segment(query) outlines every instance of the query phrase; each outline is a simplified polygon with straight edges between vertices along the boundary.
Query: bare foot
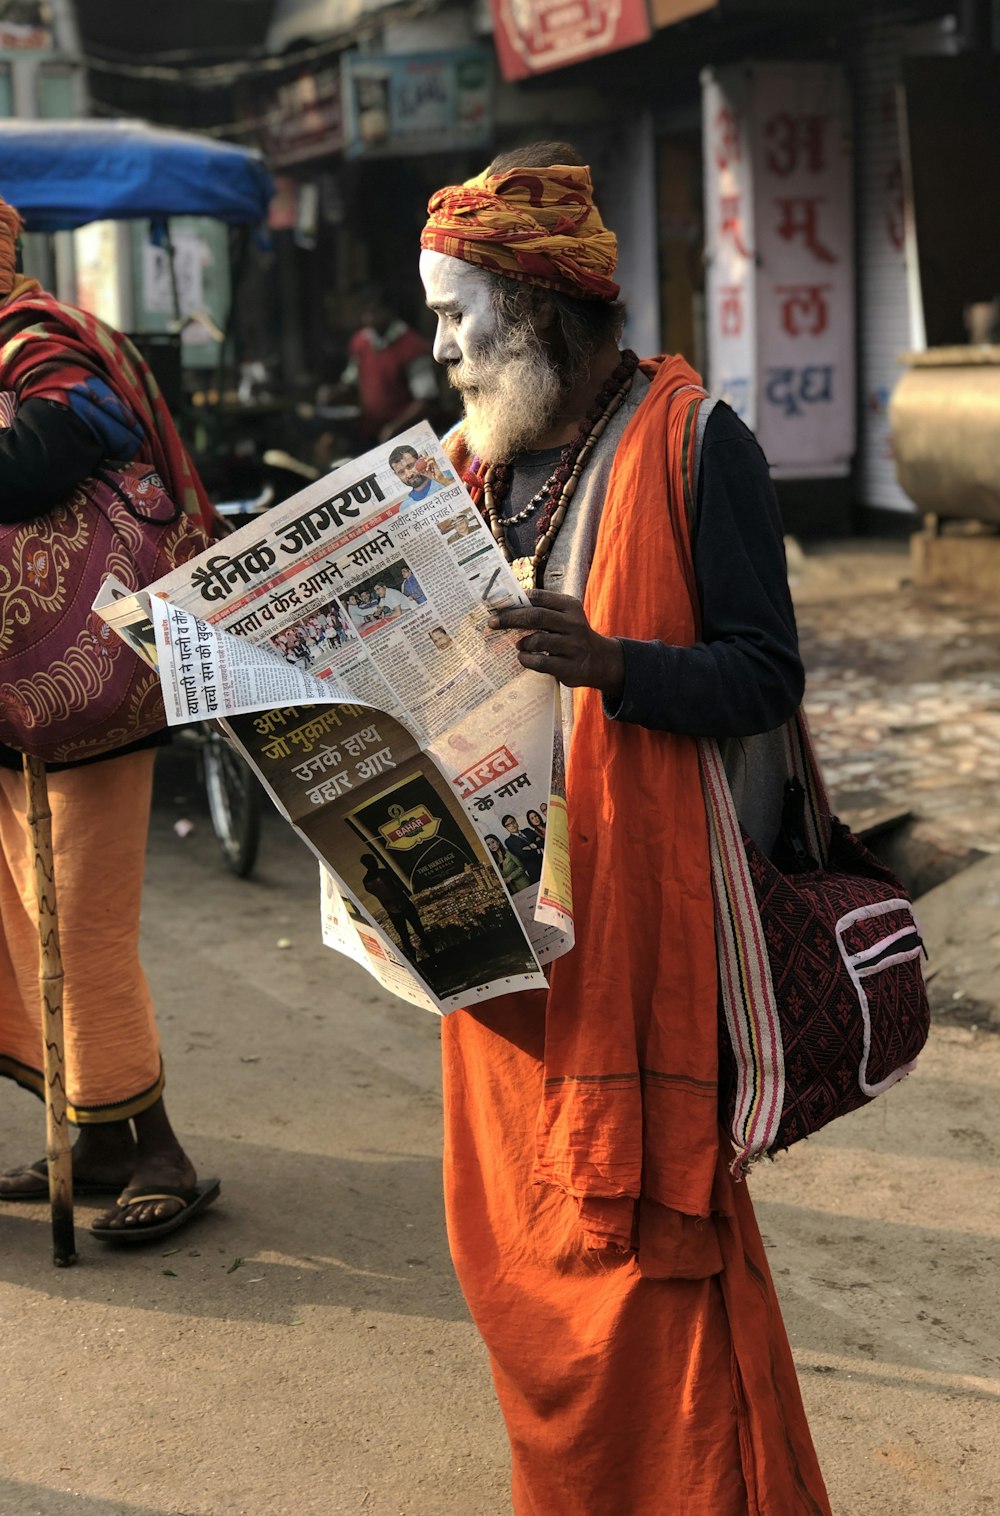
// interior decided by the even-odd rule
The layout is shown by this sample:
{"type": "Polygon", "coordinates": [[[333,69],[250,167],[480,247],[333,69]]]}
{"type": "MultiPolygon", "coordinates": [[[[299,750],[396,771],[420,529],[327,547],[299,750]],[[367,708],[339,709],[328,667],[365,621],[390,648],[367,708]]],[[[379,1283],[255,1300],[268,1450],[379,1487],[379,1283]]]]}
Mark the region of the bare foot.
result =
{"type": "Polygon", "coordinates": [[[167,1220],[184,1208],[184,1201],[175,1197],[133,1202],[131,1196],[155,1195],[167,1188],[191,1189],[197,1180],[196,1170],[181,1150],[178,1155],[157,1155],[140,1162],[131,1174],[114,1208],[98,1216],[94,1223],[95,1228],[112,1230],[138,1228],[167,1220]]]}
{"type": "MultiPolygon", "coordinates": [[[[123,1121],[83,1127],[73,1148],[72,1161],[74,1184],[82,1186],[90,1185],[108,1189],[116,1189],[128,1183],[136,1165],[136,1145],[129,1122],[123,1121]]],[[[15,1199],[47,1194],[48,1181],[46,1164],[44,1158],[34,1164],[26,1165],[0,1174],[0,1199],[15,1199]]]]}
{"type": "Polygon", "coordinates": [[[97,1218],[94,1227],[112,1230],[140,1228],[167,1220],[184,1208],[184,1200],[171,1196],[155,1200],[133,1201],[132,1196],[155,1195],[166,1189],[190,1189],[196,1182],[196,1172],[172,1129],[162,1097],[151,1107],[134,1118],[136,1145],[134,1162],[125,1187],[119,1196],[116,1207],[97,1218]]]}

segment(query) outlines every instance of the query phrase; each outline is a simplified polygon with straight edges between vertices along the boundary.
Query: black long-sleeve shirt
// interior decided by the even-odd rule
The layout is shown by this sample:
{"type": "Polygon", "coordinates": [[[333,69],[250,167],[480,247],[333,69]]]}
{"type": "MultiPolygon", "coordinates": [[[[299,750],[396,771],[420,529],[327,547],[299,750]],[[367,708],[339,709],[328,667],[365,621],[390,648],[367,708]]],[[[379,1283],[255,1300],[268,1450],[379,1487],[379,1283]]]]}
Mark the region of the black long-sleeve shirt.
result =
{"type": "Polygon", "coordinates": [[[68,406],[44,399],[30,399],[20,406],[13,425],[7,429],[0,429],[0,523],[11,524],[35,519],[68,498],[75,487],[92,473],[102,458],[102,447],[95,433],[68,406]]]}
{"type": "MultiPolygon", "coordinates": [[[[706,423],[698,487],[698,510],[693,555],[702,620],[702,640],[690,647],[621,638],[626,668],[623,693],[619,704],[604,703],[609,718],[688,735],[724,737],[749,736],[779,728],[795,711],[803,698],[804,678],[786,572],[780,511],[765,457],[752,434],[728,406],[717,403],[706,423]]],[[[559,450],[549,450],[519,462],[506,508],[511,515],[522,509],[558,460],[559,450]]],[[[508,540],[515,555],[534,552],[534,521],[508,529],[508,540]]]]}

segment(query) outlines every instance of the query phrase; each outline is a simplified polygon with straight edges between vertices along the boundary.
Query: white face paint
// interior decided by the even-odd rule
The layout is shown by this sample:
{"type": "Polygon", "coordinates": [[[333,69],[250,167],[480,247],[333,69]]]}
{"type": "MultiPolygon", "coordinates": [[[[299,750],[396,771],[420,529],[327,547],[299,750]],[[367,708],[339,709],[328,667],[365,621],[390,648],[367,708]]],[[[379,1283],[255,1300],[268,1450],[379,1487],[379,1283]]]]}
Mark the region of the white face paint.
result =
{"type": "Polygon", "coordinates": [[[420,271],[428,307],[436,314],[438,325],[432,354],[447,370],[449,382],[460,391],[465,407],[465,433],[474,454],[491,462],[503,462],[532,447],[549,429],[562,401],[564,386],[546,348],[529,321],[506,324],[498,319],[490,276],[479,267],[429,249],[421,252],[420,271]]]}
{"type": "Polygon", "coordinates": [[[432,250],[425,250],[421,252],[419,268],[428,307],[437,317],[437,330],[433,351],[435,359],[442,364],[469,359],[478,350],[496,338],[498,323],[491,296],[490,279],[485,271],[461,260],[432,250]]]}

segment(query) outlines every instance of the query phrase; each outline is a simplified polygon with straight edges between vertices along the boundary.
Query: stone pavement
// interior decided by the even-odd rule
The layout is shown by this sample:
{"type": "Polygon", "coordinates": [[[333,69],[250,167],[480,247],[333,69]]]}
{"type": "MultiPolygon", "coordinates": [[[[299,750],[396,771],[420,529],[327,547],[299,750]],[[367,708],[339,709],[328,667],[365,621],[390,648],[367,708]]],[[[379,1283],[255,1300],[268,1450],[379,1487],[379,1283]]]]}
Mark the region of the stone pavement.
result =
{"type": "Polygon", "coordinates": [[[807,674],[806,709],[837,810],[857,829],[896,811],[911,810],[915,819],[913,838],[965,862],[978,853],[1000,853],[1000,606],[971,602],[957,592],[918,590],[909,582],[906,544],[859,542],[802,553],[791,543],[789,565],[807,674]]]}

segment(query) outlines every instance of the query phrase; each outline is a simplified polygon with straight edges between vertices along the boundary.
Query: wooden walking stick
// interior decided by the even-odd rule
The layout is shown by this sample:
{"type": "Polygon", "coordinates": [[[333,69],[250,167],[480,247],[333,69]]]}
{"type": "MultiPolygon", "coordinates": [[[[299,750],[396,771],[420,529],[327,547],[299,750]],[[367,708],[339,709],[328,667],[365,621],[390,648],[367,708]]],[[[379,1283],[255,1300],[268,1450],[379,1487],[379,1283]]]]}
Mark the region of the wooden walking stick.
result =
{"type": "Polygon", "coordinates": [[[27,818],[33,849],[40,946],[39,986],[42,1010],[48,1171],[52,1222],[54,1264],[65,1268],[76,1262],[74,1227],[72,1165],[67,1107],[63,1013],[63,971],[58,929],[58,917],[50,806],[44,761],[25,754],[23,762],[27,800],[27,818]]]}

